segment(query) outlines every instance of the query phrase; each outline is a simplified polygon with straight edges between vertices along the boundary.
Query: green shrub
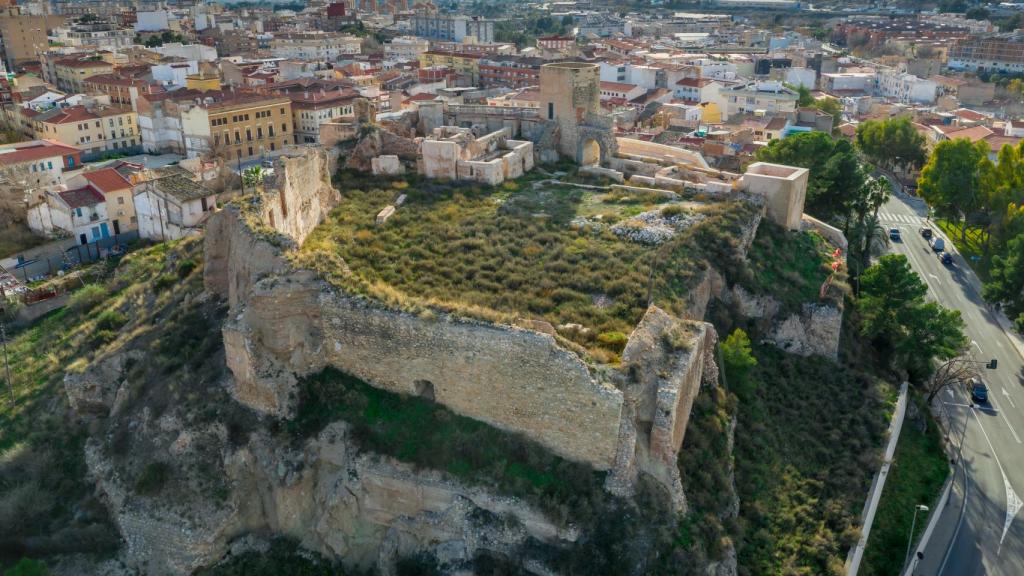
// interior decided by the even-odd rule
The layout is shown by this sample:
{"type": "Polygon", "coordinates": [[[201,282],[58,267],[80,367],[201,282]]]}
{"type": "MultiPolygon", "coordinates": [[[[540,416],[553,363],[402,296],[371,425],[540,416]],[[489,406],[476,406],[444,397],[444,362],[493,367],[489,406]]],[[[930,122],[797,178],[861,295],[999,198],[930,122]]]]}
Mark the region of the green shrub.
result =
{"type": "Polygon", "coordinates": [[[625,333],[614,331],[616,332],[605,332],[598,335],[597,340],[606,347],[617,352],[621,352],[624,348],[628,341],[628,337],[625,333]]]}
{"type": "Polygon", "coordinates": [[[27,558],[22,558],[19,562],[12,567],[4,571],[4,576],[49,576],[51,573],[44,563],[39,561],[27,558]]]}
{"type": "Polygon", "coordinates": [[[171,468],[167,463],[161,462],[151,462],[144,467],[136,482],[135,487],[136,492],[142,495],[153,495],[159,493],[163,488],[170,477],[172,472],[171,468]]]}
{"type": "Polygon", "coordinates": [[[1024,334],[1024,312],[1018,316],[1014,322],[1015,328],[1018,332],[1024,334]]]}
{"type": "Polygon", "coordinates": [[[111,331],[116,332],[126,324],[128,320],[125,315],[115,310],[105,310],[96,319],[95,326],[98,331],[111,331]]]}
{"type": "Polygon", "coordinates": [[[179,265],[177,269],[177,274],[179,278],[183,279],[189,276],[192,272],[197,267],[197,263],[194,259],[188,258],[190,259],[183,260],[179,265]]]}
{"type": "Polygon", "coordinates": [[[734,386],[741,386],[747,384],[749,371],[757,364],[757,360],[752,353],[750,339],[744,330],[737,328],[720,344],[727,381],[730,380],[734,386]]]}
{"type": "Polygon", "coordinates": [[[156,292],[161,292],[175,285],[179,281],[180,271],[179,269],[179,275],[168,273],[162,274],[155,279],[153,283],[153,287],[156,292]]]}
{"type": "Polygon", "coordinates": [[[87,313],[110,297],[110,292],[105,286],[98,284],[87,284],[74,292],[70,297],[68,303],[68,308],[77,313],[87,313]]]}
{"type": "Polygon", "coordinates": [[[662,216],[667,217],[677,216],[685,213],[686,209],[680,204],[671,204],[664,207],[661,211],[662,216]]]}

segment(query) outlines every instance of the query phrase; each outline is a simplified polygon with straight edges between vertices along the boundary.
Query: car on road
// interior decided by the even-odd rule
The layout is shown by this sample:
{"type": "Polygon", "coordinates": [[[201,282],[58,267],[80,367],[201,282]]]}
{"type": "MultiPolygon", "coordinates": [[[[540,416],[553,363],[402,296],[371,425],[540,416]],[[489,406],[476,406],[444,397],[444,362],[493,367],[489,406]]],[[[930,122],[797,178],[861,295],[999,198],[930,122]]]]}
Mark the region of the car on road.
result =
{"type": "Polygon", "coordinates": [[[953,266],[953,260],[951,254],[947,252],[942,252],[940,256],[940,260],[943,265],[949,266],[953,266]]]}
{"type": "Polygon", "coordinates": [[[970,378],[968,381],[968,387],[970,392],[971,400],[977,403],[983,404],[988,402],[988,391],[987,387],[983,382],[976,378],[970,378]]]}
{"type": "Polygon", "coordinates": [[[931,229],[927,227],[924,227],[920,229],[920,233],[923,238],[927,240],[932,238],[933,233],[931,229]]]}
{"type": "Polygon", "coordinates": [[[889,238],[893,241],[897,242],[901,241],[901,234],[899,228],[890,228],[888,234],[889,232],[889,238]]]}
{"type": "Polygon", "coordinates": [[[933,238],[930,242],[931,247],[934,252],[938,253],[944,251],[944,240],[941,238],[933,238]]]}

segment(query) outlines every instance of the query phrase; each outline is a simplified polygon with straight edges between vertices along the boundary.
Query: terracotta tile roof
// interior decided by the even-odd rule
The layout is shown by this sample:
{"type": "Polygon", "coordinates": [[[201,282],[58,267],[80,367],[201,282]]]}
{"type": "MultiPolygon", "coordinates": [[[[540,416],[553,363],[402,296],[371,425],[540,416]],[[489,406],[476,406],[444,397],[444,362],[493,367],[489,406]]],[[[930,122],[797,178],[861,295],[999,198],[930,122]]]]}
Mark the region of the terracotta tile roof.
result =
{"type": "Polygon", "coordinates": [[[636,88],[636,84],[622,83],[616,82],[600,81],[600,90],[628,92],[636,88]]]}
{"type": "Polygon", "coordinates": [[[976,111],[965,108],[959,108],[953,112],[957,117],[972,121],[981,121],[989,117],[985,115],[976,111]]]}
{"type": "Polygon", "coordinates": [[[86,186],[77,189],[60,192],[59,195],[69,207],[73,209],[88,206],[92,206],[104,202],[105,197],[90,186],[86,186]]]}
{"type": "Polygon", "coordinates": [[[984,139],[993,134],[991,130],[983,126],[977,126],[968,128],[946,133],[947,138],[952,140],[953,139],[966,138],[972,142],[976,142],[980,140],[984,139]]]}
{"type": "Polygon", "coordinates": [[[1016,146],[1023,139],[1019,137],[1006,136],[997,134],[993,134],[983,139],[989,144],[990,150],[994,153],[998,153],[1004,145],[1016,146]]]}
{"type": "Polygon", "coordinates": [[[786,127],[787,119],[781,116],[775,116],[769,121],[765,127],[766,130],[772,130],[774,131],[781,130],[786,127]]]}
{"type": "Polygon", "coordinates": [[[76,68],[108,67],[113,68],[111,64],[107,62],[99,60],[89,60],[67,59],[56,61],[55,65],[76,68]]]}
{"type": "Polygon", "coordinates": [[[87,172],[83,174],[84,178],[90,182],[96,188],[104,193],[131,188],[130,183],[114,168],[103,168],[103,169],[87,172]]]}
{"type": "Polygon", "coordinates": [[[0,164],[7,165],[11,165],[78,153],[79,149],[51,141],[43,140],[23,144],[13,147],[14,151],[4,153],[1,151],[13,149],[10,147],[6,147],[0,148],[0,164]]]}
{"type": "Polygon", "coordinates": [[[703,87],[715,81],[714,79],[708,78],[683,78],[676,82],[676,85],[682,86],[695,87],[703,87]]]}

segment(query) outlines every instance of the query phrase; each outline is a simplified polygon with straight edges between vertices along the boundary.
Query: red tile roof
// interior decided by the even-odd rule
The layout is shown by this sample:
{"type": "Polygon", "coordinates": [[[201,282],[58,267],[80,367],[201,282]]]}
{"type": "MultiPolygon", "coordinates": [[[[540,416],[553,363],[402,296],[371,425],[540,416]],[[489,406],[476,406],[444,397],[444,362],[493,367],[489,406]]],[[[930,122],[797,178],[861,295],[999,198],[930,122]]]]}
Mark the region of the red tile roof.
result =
{"type": "Polygon", "coordinates": [[[27,162],[36,161],[47,158],[51,158],[63,156],[80,152],[79,149],[50,141],[42,140],[13,147],[15,151],[2,153],[3,150],[10,150],[11,147],[0,148],[0,164],[7,165],[12,165],[27,162]]]}
{"type": "Polygon", "coordinates": [[[682,86],[695,87],[703,87],[713,82],[715,80],[708,78],[688,78],[683,78],[676,82],[676,85],[682,86]]]}
{"type": "Polygon", "coordinates": [[[69,207],[73,209],[87,206],[91,206],[105,201],[105,197],[90,186],[86,186],[78,189],[64,191],[59,193],[60,196],[69,207]]]}
{"type": "Polygon", "coordinates": [[[103,168],[103,169],[87,172],[83,174],[84,178],[99,190],[103,192],[109,192],[131,188],[131,184],[114,168],[103,168]]]}

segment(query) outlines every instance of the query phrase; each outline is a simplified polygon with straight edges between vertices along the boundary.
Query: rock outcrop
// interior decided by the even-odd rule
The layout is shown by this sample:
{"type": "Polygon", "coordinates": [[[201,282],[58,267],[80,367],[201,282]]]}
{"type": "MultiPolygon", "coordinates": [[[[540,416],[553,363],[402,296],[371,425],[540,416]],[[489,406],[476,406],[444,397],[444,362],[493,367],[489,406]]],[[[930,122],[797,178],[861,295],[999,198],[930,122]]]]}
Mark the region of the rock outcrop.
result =
{"type": "MultiPolygon", "coordinates": [[[[574,529],[557,525],[519,499],[497,496],[481,488],[468,488],[431,471],[418,472],[398,461],[356,451],[344,423],[334,423],[300,447],[262,433],[253,434],[244,446],[225,453],[216,467],[227,475],[229,492],[223,502],[193,490],[185,500],[141,496],[124,480],[120,469],[98,444],[91,442],[87,450],[87,464],[126,540],[122,560],[147,574],[189,574],[197,568],[218,562],[235,539],[251,533],[274,533],[294,537],[305,547],[362,569],[376,568],[383,574],[392,574],[396,560],[425,551],[452,565],[468,562],[481,550],[509,554],[528,539],[555,544],[570,544],[579,536],[574,529]]],[[[210,432],[181,430],[174,423],[164,425],[164,449],[171,451],[177,442],[166,440],[193,433],[198,437],[210,432]]],[[[179,452],[176,466],[187,467],[182,462],[195,458],[179,452]]]]}

